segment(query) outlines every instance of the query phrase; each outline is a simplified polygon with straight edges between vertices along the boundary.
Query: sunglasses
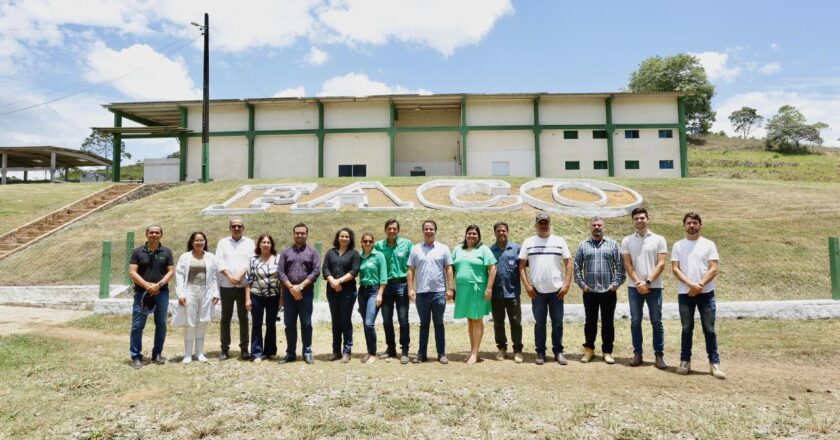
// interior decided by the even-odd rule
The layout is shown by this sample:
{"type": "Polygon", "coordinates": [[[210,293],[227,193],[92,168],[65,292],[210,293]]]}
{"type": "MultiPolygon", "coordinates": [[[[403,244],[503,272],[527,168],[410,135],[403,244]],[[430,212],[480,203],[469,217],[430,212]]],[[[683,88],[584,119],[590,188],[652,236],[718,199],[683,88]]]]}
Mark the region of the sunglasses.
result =
{"type": "Polygon", "coordinates": [[[230,225],[230,229],[244,229],[244,225],[230,225]]]}
{"type": "Polygon", "coordinates": [[[370,244],[375,242],[372,240],[362,240],[361,242],[364,244],[370,244]]]}

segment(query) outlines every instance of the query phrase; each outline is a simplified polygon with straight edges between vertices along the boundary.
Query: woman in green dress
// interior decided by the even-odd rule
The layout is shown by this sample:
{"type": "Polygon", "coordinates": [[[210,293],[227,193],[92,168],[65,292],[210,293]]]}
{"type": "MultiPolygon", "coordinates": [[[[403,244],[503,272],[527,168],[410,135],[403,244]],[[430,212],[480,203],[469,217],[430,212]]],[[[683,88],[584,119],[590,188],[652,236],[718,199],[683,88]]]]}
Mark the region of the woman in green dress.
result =
{"type": "Polygon", "coordinates": [[[492,291],[496,270],[496,260],[491,250],[485,245],[481,244],[481,237],[480,228],[473,224],[467,227],[463,244],[453,250],[452,257],[455,274],[455,301],[454,318],[467,318],[469,335],[471,348],[469,356],[465,362],[469,364],[475,364],[478,360],[479,349],[484,330],[483,318],[491,312],[491,303],[492,291]]]}

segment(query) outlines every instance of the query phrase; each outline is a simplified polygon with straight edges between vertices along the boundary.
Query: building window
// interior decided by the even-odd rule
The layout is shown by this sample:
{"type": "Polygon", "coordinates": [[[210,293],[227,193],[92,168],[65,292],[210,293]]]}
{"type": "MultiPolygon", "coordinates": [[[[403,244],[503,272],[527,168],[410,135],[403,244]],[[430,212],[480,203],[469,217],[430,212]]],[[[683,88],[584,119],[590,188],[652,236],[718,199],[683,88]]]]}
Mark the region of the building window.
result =
{"type": "Polygon", "coordinates": [[[625,139],[639,139],[640,137],[639,130],[625,130],[625,139]]]}
{"type": "Polygon", "coordinates": [[[625,161],[625,169],[630,170],[637,170],[640,168],[640,164],[638,160],[629,160],[625,161]]]}
{"type": "Polygon", "coordinates": [[[366,177],[366,164],[343,164],[338,166],[338,177],[366,177]]]}
{"type": "Polygon", "coordinates": [[[563,133],[564,139],[578,139],[578,131],[576,130],[564,130],[563,133]]]}
{"type": "Polygon", "coordinates": [[[608,161],[594,161],[593,164],[593,168],[596,170],[607,170],[608,168],[608,161]]]}
{"type": "Polygon", "coordinates": [[[492,161],[492,176],[510,176],[510,161],[492,161]]]}
{"type": "Polygon", "coordinates": [[[660,160],[659,163],[659,168],[662,169],[674,169],[674,161],[672,160],[660,160]]]}
{"type": "Polygon", "coordinates": [[[659,130],[658,133],[658,137],[661,139],[668,139],[673,138],[673,130],[659,130]]]}
{"type": "Polygon", "coordinates": [[[580,162],[578,161],[566,161],[565,164],[565,170],[580,170],[580,162]]]}
{"type": "Polygon", "coordinates": [[[607,131],[605,130],[593,130],[592,134],[592,138],[595,139],[606,139],[608,138],[607,131]]]}

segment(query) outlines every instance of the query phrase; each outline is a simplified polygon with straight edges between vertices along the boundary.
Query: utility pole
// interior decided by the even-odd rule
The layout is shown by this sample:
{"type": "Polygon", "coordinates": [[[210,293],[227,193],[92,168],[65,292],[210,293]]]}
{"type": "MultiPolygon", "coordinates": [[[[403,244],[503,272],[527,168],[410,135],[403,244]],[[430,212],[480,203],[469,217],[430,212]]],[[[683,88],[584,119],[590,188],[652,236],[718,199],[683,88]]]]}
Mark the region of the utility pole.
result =
{"type": "Polygon", "coordinates": [[[204,13],[204,25],[202,26],[194,22],[190,24],[199,27],[204,37],[203,70],[203,89],[202,112],[202,148],[201,171],[201,181],[206,184],[209,180],[209,86],[209,13],[204,13]]]}

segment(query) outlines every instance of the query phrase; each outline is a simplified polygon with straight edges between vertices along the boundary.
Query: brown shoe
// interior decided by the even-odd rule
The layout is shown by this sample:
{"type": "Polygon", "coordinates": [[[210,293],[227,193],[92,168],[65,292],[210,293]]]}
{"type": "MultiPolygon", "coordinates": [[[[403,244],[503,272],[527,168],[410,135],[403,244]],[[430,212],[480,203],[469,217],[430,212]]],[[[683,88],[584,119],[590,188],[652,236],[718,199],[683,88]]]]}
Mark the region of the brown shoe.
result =
{"type": "Polygon", "coordinates": [[[629,365],[632,367],[636,367],[641,365],[643,361],[643,358],[641,354],[635,354],[629,365]]]}
{"type": "Polygon", "coordinates": [[[667,365],[664,360],[664,356],[656,356],[655,359],[655,364],[654,364],[657,369],[663,370],[667,369],[667,365]]]}
{"type": "Polygon", "coordinates": [[[584,347],[582,357],[580,358],[580,362],[584,363],[588,363],[593,359],[594,355],[594,351],[590,348],[584,347]]]}
{"type": "Polygon", "coordinates": [[[329,361],[336,361],[342,358],[342,356],[341,354],[337,352],[333,352],[330,358],[329,357],[329,361]]]}
{"type": "Polygon", "coordinates": [[[494,360],[501,361],[505,360],[507,353],[508,352],[504,349],[499,349],[494,360]]]}

